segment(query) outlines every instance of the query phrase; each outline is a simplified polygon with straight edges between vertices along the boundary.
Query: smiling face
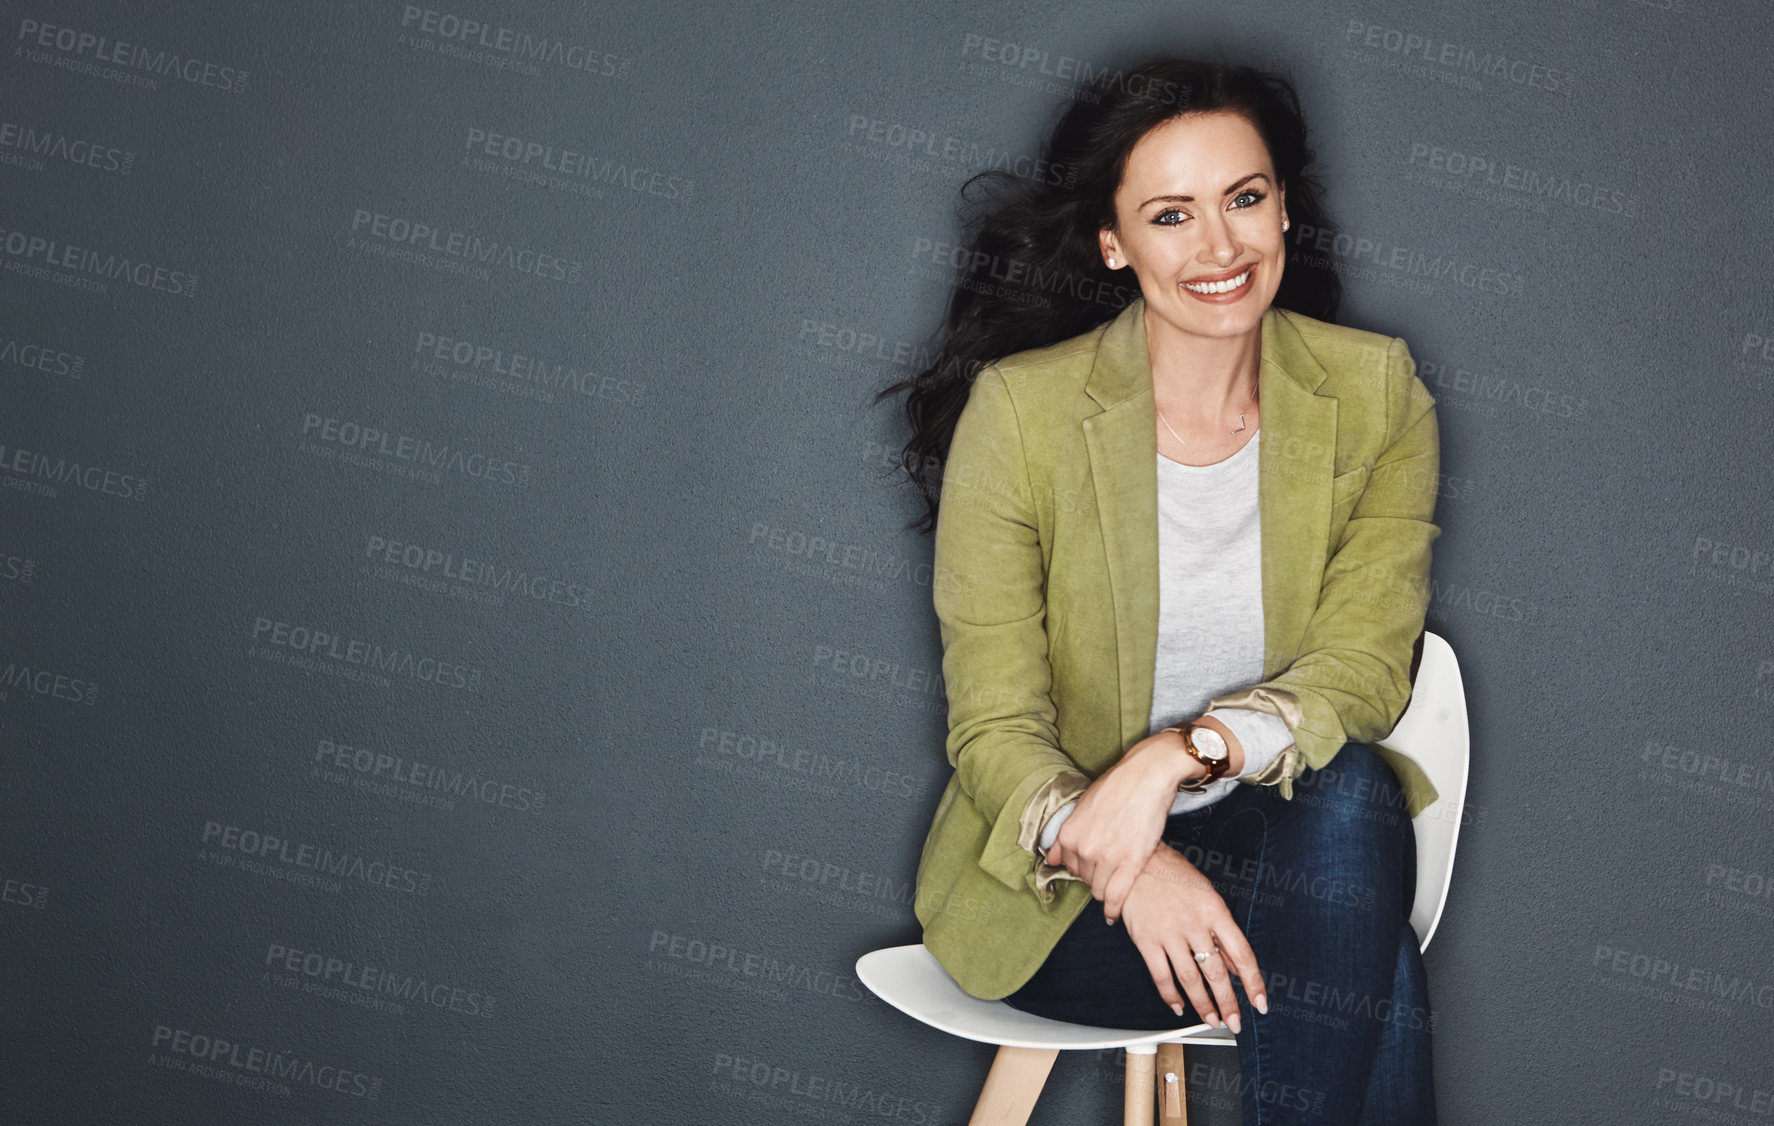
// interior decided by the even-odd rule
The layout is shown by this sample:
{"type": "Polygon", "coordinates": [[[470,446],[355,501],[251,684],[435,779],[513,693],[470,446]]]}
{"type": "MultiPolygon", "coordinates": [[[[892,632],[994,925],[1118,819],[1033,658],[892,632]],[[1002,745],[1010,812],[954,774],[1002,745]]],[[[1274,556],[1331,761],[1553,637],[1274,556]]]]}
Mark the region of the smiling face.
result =
{"type": "Polygon", "coordinates": [[[1131,267],[1137,277],[1150,318],[1159,318],[1175,332],[1222,339],[1255,333],[1278,288],[1284,267],[1284,191],[1274,181],[1273,162],[1256,128],[1241,114],[1221,111],[1172,118],[1145,134],[1131,149],[1115,199],[1116,226],[1099,234],[1103,256],[1118,268],[1131,267]]]}

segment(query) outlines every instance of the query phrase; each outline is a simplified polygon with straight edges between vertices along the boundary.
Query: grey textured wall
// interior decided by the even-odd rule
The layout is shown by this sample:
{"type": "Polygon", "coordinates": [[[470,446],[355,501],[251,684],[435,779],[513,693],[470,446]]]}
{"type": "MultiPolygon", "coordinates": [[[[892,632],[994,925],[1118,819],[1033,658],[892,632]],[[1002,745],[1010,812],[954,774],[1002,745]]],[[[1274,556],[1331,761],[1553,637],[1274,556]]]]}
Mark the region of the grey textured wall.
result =
{"type": "MultiPolygon", "coordinates": [[[[917,939],[909,892],[925,828],[947,774],[927,540],[901,530],[918,505],[885,467],[904,430],[871,393],[908,372],[946,297],[957,187],[987,153],[1027,159],[1084,69],[1152,50],[1222,47],[1293,67],[1314,121],[1339,229],[1298,244],[1345,271],[1348,323],[1406,337],[1439,404],[1444,474],[1430,623],[1461,656],[1475,731],[1471,797],[1447,914],[1429,956],[1445,1122],[1768,1122],[1774,1093],[1774,761],[1774,541],[1769,482],[1774,365],[1767,73],[1774,16],[1751,0],[1585,0],[1461,8],[1422,4],[514,4],[7,3],[0,139],[0,1119],[9,1122],[964,1122],[991,1052],[924,1029],[871,998],[851,972],[864,950],[917,939]]],[[[1110,1053],[1061,1056],[1036,1122],[1113,1118],[1121,1064],[1110,1053]]],[[[1232,1055],[1197,1053],[1200,1121],[1237,1121],[1232,1055]]]]}

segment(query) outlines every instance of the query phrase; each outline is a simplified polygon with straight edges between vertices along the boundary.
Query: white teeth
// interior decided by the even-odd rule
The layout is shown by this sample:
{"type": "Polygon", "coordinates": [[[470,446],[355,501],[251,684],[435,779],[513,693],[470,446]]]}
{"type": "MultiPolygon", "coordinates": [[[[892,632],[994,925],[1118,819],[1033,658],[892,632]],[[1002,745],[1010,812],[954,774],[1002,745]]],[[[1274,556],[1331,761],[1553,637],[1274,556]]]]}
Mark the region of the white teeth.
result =
{"type": "Polygon", "coordinates": [[[1234,278],[1219,282],[1203,284],[1182,283],[1184,287],[1192,292],[1204,294],[1216,294],[1228,292],[1238,288],[1247,283],[1252,272],[1248,269],[1234,278]]]}

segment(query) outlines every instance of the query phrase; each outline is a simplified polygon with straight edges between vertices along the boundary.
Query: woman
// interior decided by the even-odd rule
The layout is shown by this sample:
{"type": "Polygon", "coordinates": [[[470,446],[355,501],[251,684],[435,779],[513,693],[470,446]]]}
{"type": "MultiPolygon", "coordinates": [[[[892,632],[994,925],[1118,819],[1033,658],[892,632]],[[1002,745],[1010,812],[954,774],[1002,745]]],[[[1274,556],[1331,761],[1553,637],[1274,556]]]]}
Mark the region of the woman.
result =
{"type": "Polygon", "coordinates": [[[987,173],[1006,192],[969,223],[971,275],[954,293],[936,362],[901,385],[914,431],[903,461],[929,504],[953,774],[921,855],[915,908],[929,948],[968,993],[1059,1020],[1141,1030],[1208,1022],[1237,1034],[1245,1122],[1434,1122],[1429,1005],[1418,940],[1407,919],[1416,884],[1412,817],[1438,795],[1409,758],[1371,745],[1390,731],[1410,698],[1412,652],[1426,613],[1439,447],[1433,403],[1402,340],[1333,324],[1341,289],[1321,258],[1288,264],[1285,231],[1326,229],[1297,95],[1285,79],[1248,68],[1166,58],[1107,75],[1063,114],[1045,148],[1048,165],[1066,172],[1034,182],[987,173]],[[946,452],[939,505],[931,479],[946,452]]]}

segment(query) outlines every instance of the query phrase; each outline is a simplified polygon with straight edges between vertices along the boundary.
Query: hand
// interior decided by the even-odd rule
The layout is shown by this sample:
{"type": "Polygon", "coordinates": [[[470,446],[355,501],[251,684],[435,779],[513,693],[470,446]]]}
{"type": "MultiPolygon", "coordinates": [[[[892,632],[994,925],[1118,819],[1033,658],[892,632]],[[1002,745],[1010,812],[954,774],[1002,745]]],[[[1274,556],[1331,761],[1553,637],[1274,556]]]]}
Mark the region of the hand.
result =
{"type": "Polygon", "coordinates": [[[1267,1013],[1266,989],[1255,955],[1212,882],[1170,846],[1161,844],[1150,856],[1125,903],[1126,930],[1143,957],[1163,999],[1181,1016],[1180,982],[1191,1006],[1207,1023],[1228,1026],[1236,1034],[1241,1033],[1237,1001],[1230,984],[1235,971],[1247,996],[1258,1011],[1267,1013]],[[1214,950],[1217,941],[1218,952],[1197,964],[1192,952],[1214,950]]]}
{"type": "Polygon", "coordinates": [[[1105,919],[1112,926],[1122,914],[1125,898],[1160,839],[1179,783],[1205,774],[1206,768],[1184,752],[1181,737],[1173,732],[1160,732],[1139,741],[1091,783],[1061,827],[1054,846],[1047,850],[1047,863],[1066,868],[1091,886],[1092,896],[1103,903],[1105,919]]]}

